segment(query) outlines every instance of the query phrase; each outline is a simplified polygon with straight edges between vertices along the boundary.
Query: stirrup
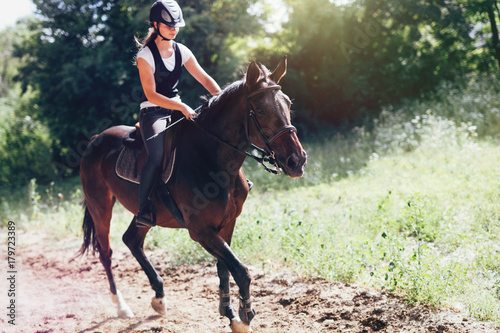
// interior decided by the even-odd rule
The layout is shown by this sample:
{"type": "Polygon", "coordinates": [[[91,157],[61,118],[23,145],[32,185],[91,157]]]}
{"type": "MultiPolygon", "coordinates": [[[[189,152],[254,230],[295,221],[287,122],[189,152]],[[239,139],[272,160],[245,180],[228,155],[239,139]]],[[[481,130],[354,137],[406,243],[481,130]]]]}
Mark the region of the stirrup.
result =
{"type": "Polygon", "coordinates": [[[156,213],[154,205],[150,202],[149,212],[146,210],[140,210],[138,214],[136,216],[136,225],[139,227],[152,227],[156,226],[156,213]]]}
{"type": "Polygon", "coordinates": [[[150,219],[151,214],[138,214],[136,217],[136,225],[139,227],[152,227],[156,226],[156,225],[155,221],[150,219]]]}

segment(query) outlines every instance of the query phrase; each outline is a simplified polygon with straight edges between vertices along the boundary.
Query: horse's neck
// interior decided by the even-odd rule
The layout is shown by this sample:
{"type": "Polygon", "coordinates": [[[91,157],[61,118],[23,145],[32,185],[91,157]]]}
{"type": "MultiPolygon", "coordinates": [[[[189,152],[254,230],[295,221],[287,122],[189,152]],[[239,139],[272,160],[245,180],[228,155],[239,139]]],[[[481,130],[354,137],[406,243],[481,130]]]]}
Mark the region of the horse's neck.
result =
{"type": "Polygon", "coordinates": [[[247,134],[246,103],[245,97],[239,97],[227,102],[223,105],[219,105],[217,109],[213,110],[205,110],[211,113],[200,122],[201,127],[206,131],[211,133],[210,138],[208,138],[206,133],[199,132],[199,134],[203,140],[211,140],[209,146],[216,149],[219,153],[217,160],[226,166],[229,162],[232,166],[236,163],[242,164],[246,156],[240,150],[249,149],[250,145],[247,134]],[[216,140],[213,136],[217,137],[220,140],[216,140]]]}
{"type": "Polygon", "coordinates": [[[235,97],[218,106],[213,110],[209,109],[205,111],[208,112],[207,117],[202,121],[201,126],[215,135],[223,141],[233,146],[240,147],[248,144],[246,110],[246,99],[238,92],[239,97],[235,97]]]}

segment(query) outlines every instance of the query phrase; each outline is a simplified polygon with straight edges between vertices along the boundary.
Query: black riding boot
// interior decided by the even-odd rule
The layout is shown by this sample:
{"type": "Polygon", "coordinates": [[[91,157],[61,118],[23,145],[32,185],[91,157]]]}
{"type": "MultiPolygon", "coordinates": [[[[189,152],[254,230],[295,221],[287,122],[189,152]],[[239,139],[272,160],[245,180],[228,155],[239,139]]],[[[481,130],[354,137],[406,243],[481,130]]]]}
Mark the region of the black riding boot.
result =
{"type": "Polygon", "coordinates": [[[156,224],[156,216],[154,204],[149,197],[159,175],[160,168],[152,162],[148,160],[144,166],[141,175],[140,179],[139,200],[139,211],[136,218],[136,223],[138,227],[155,226],[156,224]]]}

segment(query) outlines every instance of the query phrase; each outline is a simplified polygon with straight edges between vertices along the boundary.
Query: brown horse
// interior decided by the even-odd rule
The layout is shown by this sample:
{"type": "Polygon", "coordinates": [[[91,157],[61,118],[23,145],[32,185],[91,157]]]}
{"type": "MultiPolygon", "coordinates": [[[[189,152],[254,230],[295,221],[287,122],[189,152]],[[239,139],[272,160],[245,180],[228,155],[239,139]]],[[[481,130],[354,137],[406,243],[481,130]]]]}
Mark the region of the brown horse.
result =
{"type": "MultiPolygon", "coordinates": [[[[217,259],[217,268],[220,281],[220,314],[229,318],[232,332],[247,332],[255,312],[252,307],[250,288],[251,278],[247,268],[230,249],[236,219],[240,214],[249,189],[241,167],[246,157],[245,153],[254,145],[266,153],[287,176],[302,177],[307,158],[290,121],[290,101],[277,84],[286,72],[286,57],[284,57],[272,74],[264,66],[251,62],[244,78],[225,88],[220,95],[209,100],[194,121],[184,121],[177,137],[177,152],[175,165],[168,186],[171,194],[180,209],[191,238],[197,242],[217,259]],[[238,286],[240,295],[240,305],[238,313],[231,303],[229,281],[230,273],[238,286]]],[[[134,128],[126,126],[116,126],[105,130],[91,141],[82,159],[80,170],[86,205],[83,224],[84,238],[81,253],[85,253],[91,247],[98,251],[109,281],[113,300],[118,305],[118,316],[132,317],[133,313],[124,301],[116,286],[111,267],[110,226],[113,205],[117,199],[126,209],[135,214],[138,210],[139,185],[119,179],[115,172],[115,164],[123,146],[122,138],[134,128]]],[[[165,314],[165,303],[162,279],[145,255],[143,249],[144,240],[149,228],[137,228],[134,218],[123,236],[123,241],[129,248],[147,275],[155,295],[152,301],[153,308],[160,314],[165,314]]],[[[155,196],[157,222],[160,227],[178,228],[182,226],[155,196]]]]}

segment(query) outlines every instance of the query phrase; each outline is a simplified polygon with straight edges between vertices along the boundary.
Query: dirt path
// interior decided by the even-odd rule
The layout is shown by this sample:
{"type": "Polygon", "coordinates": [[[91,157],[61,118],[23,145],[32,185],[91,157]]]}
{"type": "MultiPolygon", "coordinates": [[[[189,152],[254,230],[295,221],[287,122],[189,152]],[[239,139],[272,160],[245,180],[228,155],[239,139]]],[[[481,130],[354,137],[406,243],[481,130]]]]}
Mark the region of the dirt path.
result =
{"type": "MultiPolygon", "coordinates": [[[[0,331],[40,333],[49,332],[172,332],[185,333],[212,332],[223,333],[230,332],[228,320],[218,315],[218,280],[215,266],[211,264],[188,265],[176,267],[170,267],[159,251],[147,253],[165,281],[168,308],[166,317],[158,316],[150,306],[152,292],[146,277],[133,257],[123,247],[114,252],[114,270],[119,288],[135,315],[133,319],[121,319],[116,316],[116,311],[109,295],[107,281],[101,265],[97,258],[90,256],[72,259],[79,245],[73,240],[59,242],[50,246],[43,240],[24,234],[22,239],[29,239],[18,249],[17,314],[15,328],[8,324],[4,309],[0,318],[0,331]]],[[[262,332],[394,332],[498,332],[486,323],[478,323],[459,314],[444,310],[433,311],[423,307],[410,308],[397,298],[371,290],[319,280],[313,281],[304,281],[289,273],[264,274],[256,268],[250,268],[253,278],[252,288],[257,316],[252,323],[253,333],[262,332]]],[[[2,277],[0,284],[2,307],[8,303],[5,299],[6,279],[2,277]]],[[[233,301],[236,301],[236,289],[233,284],[233,301]]]]}

